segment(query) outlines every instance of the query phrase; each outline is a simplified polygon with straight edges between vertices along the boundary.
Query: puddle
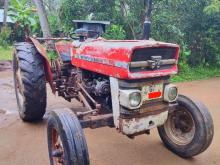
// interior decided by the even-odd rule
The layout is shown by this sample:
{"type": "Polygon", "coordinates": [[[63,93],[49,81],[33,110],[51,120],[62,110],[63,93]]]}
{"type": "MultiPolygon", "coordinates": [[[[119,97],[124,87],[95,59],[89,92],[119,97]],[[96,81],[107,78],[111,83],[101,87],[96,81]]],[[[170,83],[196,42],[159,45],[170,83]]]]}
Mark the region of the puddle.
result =
{"type": "Polygon", "coordinates": [[[6,83],[2,83],[2,87],[3,86],[11,88],[15,88],[14,87],[12,84],[6,83]]]}
{"type": "Polygon", "coordinates": [[[11,70],[12,68],[12,66],[11,61],[0,61],[0,71],[11,70]]]}
{"type": "Polygon", "coordinates": [[[17,114],[18,112],[14,110],[15,111],[7,110],[0,109],[0,115],[4,115],[17,114]]]}
{"type": "Polygon", "coordinates": [[[6,114],[6,111],[1,109],[0,110],[0,115],[5,114],[6,114]]]}

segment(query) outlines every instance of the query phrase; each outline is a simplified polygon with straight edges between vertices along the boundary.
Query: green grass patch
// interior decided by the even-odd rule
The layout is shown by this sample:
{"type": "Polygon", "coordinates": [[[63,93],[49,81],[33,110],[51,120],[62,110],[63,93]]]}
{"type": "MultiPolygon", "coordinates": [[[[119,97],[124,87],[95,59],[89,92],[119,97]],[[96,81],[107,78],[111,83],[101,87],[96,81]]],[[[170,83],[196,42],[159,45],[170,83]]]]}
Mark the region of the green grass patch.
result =
{"type": "Polygon", "coordinates": [[[47,54],[50,61],[53,60],[55,60],[56,59],[58,55],[57,55],[56,51],[47,51],[47,54]]]}
{"type": "Polygon", "coordinates": [[[172,77],[172,82],[181,82],[186,81],[199,80],[206,79],[214,77],[220,77],[220,67],[215,67],[213,68],[209,67],[205,67],[199,66],[201,67],[191,68],[187,67],[183,68],[180,68],[180,70],[179,74],[176,75],[172,77]]]}
{"type": "Polygon", "coordinates": [[[12,60],[13,47],[11,46],[7,47],[9,48],[4,48],[0,46],[0,61],[5,60],[12,60]]]}

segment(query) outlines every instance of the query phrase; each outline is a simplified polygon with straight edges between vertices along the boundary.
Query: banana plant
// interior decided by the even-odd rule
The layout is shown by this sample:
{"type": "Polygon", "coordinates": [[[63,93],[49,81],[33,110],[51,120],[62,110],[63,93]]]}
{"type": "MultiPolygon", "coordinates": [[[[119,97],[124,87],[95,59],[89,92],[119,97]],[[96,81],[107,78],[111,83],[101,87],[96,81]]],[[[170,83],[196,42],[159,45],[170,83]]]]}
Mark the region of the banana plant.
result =
{"type": "Polygon", "coordinates": [[[8,15],[11,16],[11,17],[15,23],[15,29],[16,33],[18,31],[24,32],[24,34],[26,37],[30,34],[31,30],[33,30],[36,28],[37,24],[37,15],[33,13],[37,11],[36,10],[27,0],[10,0],[10,3],[8,15]]]}

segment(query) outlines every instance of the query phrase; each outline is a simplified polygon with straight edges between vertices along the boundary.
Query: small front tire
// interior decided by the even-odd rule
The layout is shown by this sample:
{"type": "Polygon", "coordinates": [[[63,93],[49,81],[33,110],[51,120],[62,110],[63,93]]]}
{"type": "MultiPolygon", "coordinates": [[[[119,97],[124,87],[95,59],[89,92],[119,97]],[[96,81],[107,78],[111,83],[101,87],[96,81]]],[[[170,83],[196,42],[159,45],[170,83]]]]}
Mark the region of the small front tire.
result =
{"type": "Polygon", "coordinates": [[[206,106],[199,102],[182,95],[179,95],[177,102],[178,104],[177,108],[173,112],[169,113],[168,119],[164,125],[158,127],[158,131],[161,138],[166,147],[173,152],[178,155],[184,158],[189,158],[197,155],[201,153],[207,149],[210,145],[212,141],[214,132],[213,121],[211,116],[206,106]]]}
{"type": "Polygon", "coordinates": [[[56,165],[60,164],[67,165],[89,165],[89,158],[87,145],[84,134],[82,128],[78,119],[72,111],[66,108],[64,109],[56,110],[51,112],[48,119],[47,131],[48,139],[48,147],[50,162],[51,165],[56,165]]]}

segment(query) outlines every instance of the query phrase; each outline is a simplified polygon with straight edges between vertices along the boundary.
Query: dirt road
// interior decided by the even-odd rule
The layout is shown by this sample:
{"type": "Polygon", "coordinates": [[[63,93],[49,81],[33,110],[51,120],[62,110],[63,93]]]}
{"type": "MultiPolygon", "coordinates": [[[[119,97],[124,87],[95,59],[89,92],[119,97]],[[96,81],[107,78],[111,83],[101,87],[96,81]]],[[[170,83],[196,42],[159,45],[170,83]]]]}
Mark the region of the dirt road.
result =
{"type": "MultiPolygon", "coordinates": [[[[94,130],[86,129],[85,132],[87,139],[91,162],[92,165],[178,165],[220,165],[220,128],[220,102],[220,77],[208,80],[191,82],[178,84],[181,93],[186,94],[201,100],[207,105],[210,110],[214,120],[215,130],[215,134],[213,142],[211,146],[207,151],[192,159],[185,160],[175,155],[166,149],[161,142],[156,130],[152,131],[150,136],[144,135],[137,137],[133,140],[131,140],[122,135],[117,133],[114,129],[104,128],[94,130]]],[[[30,124],[22,122],[18,117],[11,72],[0,72],[0,165],[47,165],[49,164],[47,152],[47,147],[45,121],[38,123],[30,124]]],[[[66,106],[71,107],[72,105],[79,106],[76,102],[70,104],[62,99],[55,97],[49,92],[48,111],[55,107],[66,106]]]]}

